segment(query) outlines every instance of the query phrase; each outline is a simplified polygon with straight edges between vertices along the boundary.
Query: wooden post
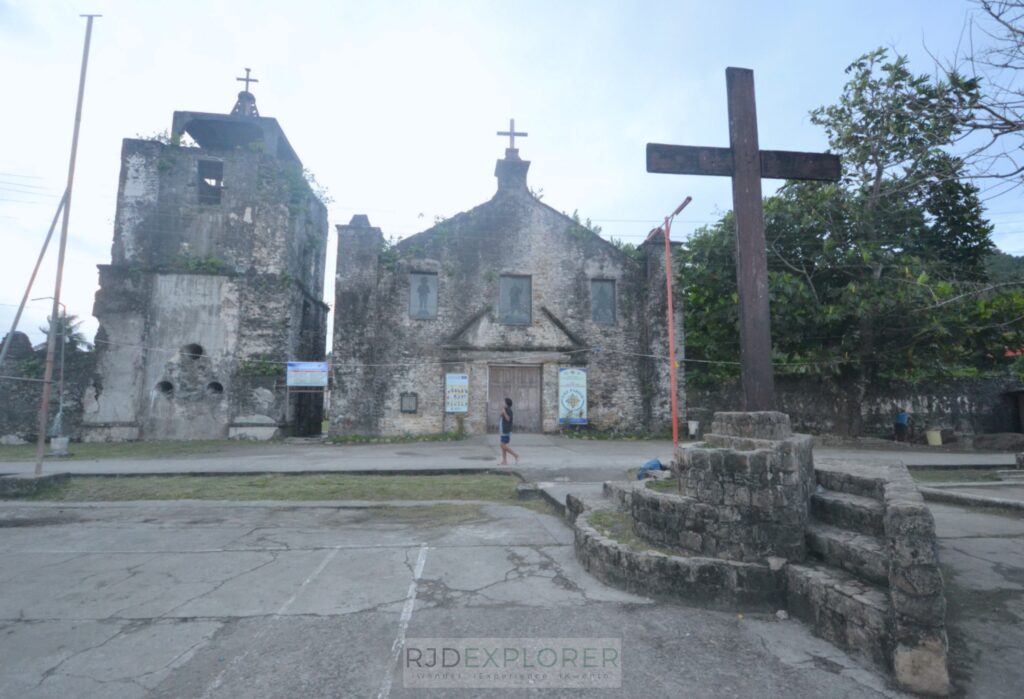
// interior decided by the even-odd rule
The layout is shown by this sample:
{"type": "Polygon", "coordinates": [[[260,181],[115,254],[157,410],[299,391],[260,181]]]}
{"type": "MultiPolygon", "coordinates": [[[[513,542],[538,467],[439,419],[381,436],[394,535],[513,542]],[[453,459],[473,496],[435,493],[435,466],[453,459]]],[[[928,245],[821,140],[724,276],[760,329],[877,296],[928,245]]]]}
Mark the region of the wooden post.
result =
{"type": "Polygon", "coordinates": [[[772,365],[767,263],[762,202],[761,161],[758,140],[755,97],[752,70],[729,67],[726,71],[731,152],[733,157],[733,207],[736,226],[736,257],[741,349],[741,373],[744,396],[744,411],[774,410],[775,405],[772,365]]]}

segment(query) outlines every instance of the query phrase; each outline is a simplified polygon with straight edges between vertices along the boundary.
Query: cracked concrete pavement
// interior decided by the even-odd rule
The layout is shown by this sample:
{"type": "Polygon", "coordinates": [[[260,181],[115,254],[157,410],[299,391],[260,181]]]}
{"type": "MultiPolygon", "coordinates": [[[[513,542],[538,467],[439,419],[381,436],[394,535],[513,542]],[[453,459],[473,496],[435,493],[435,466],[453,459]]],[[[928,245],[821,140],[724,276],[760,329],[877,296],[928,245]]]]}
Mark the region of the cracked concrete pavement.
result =
{"type": "Polygon", "coordinates": [[[947,629],[950,641],[950,671],[958,696],[1009,699],[1020,697],[1024,686],[1024,514],[987,509],[981,510],[933,503],[928,505],[934,514],[947,595],[947,629]]]}
{"type": "Polygon", "coordinates": [[[384,696],[561,697],[603,696],[854,697],[896,696],[885,677],[810,634],[803,625],[765,615],[739,615],[658,603],[605,586],[584,572],[573,556],[571,531],[556,517],[517,506],[480,503],[353,506],[342,504],[163,502],[76,505],[4,502],[0,508],[0,697],[353,697],[384,696]],[[624,670],[621,690],[406,690],[391,650],[403,631],[409,637],[620,637],[624,670]]]}

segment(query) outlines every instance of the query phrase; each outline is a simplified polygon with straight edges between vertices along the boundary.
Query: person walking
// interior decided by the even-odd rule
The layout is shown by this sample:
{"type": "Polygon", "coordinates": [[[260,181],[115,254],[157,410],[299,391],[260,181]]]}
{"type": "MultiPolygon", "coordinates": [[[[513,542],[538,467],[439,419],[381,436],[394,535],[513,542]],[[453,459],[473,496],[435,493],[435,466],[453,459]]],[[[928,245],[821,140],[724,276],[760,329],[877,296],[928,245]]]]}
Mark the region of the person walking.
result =
{"type": "Polygon", "coordinates": [[[511,454],[515,459],[517,465],[519,461],[519,455],[509,447],[511,433],[513,428],[513,403],[511,399],[506,397],[502,406],[499,427],[501,458],[499,465],[507,465],[507,455],[511,454]]]}

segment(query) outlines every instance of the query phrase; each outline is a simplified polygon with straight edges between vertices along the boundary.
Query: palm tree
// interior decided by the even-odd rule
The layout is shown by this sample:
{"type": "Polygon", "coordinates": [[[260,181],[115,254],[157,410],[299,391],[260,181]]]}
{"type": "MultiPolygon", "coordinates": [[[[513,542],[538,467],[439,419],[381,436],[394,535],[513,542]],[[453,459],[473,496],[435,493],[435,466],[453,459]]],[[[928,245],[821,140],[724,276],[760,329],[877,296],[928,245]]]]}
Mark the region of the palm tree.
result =
{"type": "MultiPolygon", "coordinates": [[[[87,351],[92,350],[92,345],[87,341],[85,336],[78,330],[83,321],[78,320],[76,315],[69,315],[57,318],[56,330],[59,336],[64,336],[66,344],[65,349],[72,352],[81,349],[87,351]],[[61,332],[66,330],[66,334],[61,332]]],[[[47,325],[38,329],[48,337],[52,322],[52,318],[48,316],[47,321],[47,325]]]]}

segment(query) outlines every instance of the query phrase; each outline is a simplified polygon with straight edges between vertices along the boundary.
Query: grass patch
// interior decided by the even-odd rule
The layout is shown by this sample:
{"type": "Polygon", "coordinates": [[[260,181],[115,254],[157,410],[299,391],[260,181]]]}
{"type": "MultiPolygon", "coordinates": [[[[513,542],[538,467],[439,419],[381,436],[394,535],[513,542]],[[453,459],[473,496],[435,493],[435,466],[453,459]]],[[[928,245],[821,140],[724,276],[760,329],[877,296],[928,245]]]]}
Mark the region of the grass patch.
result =
{"type": "Polygon", "coordinates": [[[462,432],[442,432],[444,433],[422,434],[416,435],[410,434],[387,436],[347,435],[331,437],[327,440],[329,443],[342,445],[359,444],[386,444],[428,442],[443,442],[462,441],[469,438],[469,434],[462,432]]]}
{"type": "Polygon", "coordinates": [[[922,483],[980,482],[985,481],[1001,481],[995,469],[911,469],[910,472],[915,481],[922,483]]]}
{"type": "Polygon", "coordinates": [[[648,552],[653,551],[669,555],[682,555],[676,552],[654,546],[637,536],[634,530],[632,519],[628,513],[618,510],[599,510],[590,513],[588,519],[589,524],[602,535],[610,538],[636,552],[648,552]]]}
{"type": "Polygon", "coordinates": [[[52,501],[95,501],[174,500],[183,499],[249,501],[258,500],[312,501],[357,500],[481,500],[520,504],[516,499],[516,486],[519,481],[512,475],[486,474],[446,475],[378,475],[328,474],[294,475],[281,474],[196,476],[192,475],[112,477],[92,476],[78,476],[46,487],[34,494],[20,499],[52,501]]]}
{"type": "Polygon", "coordinates": [[[648,479],[645,484],[647,488],[658,492],[678,494],[679,492],[679,484],[677,480],[673,478],[669,479],[648,479]]]}
{"type": "MultiPolygon", "coordinates": [[[[47,460],[53,462],[71,460],[83,460],[117,458],[157,458],[255,450],[273,442],[262,442],[231,440],[203,440],[197,441],[147,441],[100,443],[72,443],[69,447],[70,457],[47,460]]],[[[36,445],[0,446],[0,462],[35,461],[36,445]]]]}

